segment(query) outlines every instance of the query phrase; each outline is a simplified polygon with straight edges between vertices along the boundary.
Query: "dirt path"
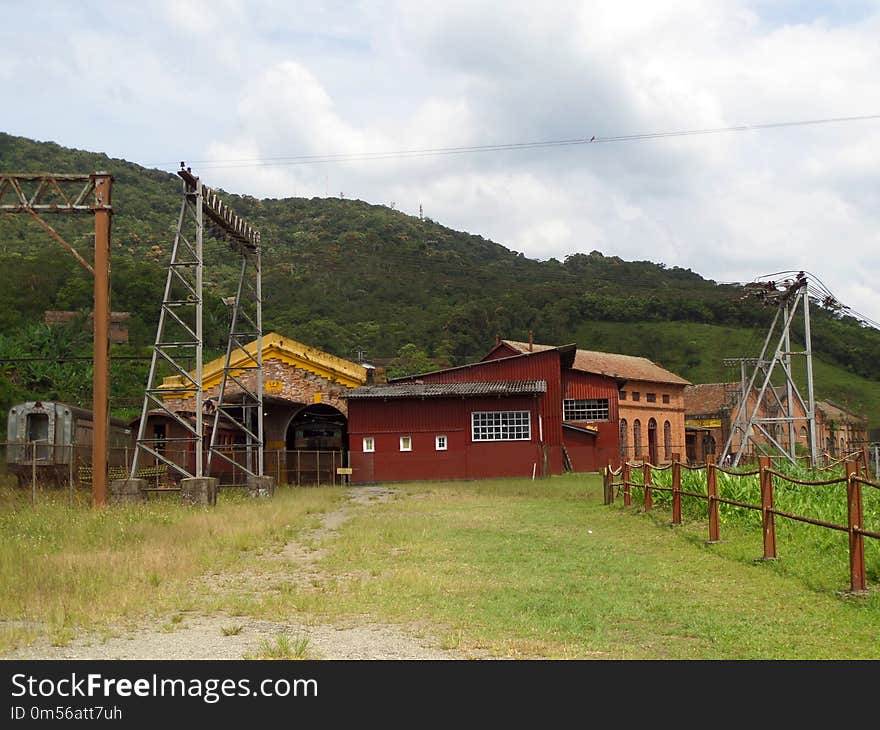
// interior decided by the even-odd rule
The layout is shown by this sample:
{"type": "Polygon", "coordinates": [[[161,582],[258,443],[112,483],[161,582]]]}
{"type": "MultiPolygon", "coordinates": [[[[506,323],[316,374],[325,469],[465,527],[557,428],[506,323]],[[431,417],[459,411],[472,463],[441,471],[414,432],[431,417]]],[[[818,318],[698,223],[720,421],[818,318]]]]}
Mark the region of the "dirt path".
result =
{"type": "MultiPolygon", "coordinates": [[[[2,656],[8,659],[238,659],[264,656],[268,648],[277,648],[282,641],[306,659],[395,659],[438,660],[480,658],[469,654],[438,647],[436,640],[393,625],[354,620],[345,625],[313,624],[259,620],[241,616],[181,614],[174,616],[107,638],[94,635],[79,635],[64,646],[53,646],[45,639],[2,656]]],[[[359,511],[395,498],[395,491],[381,487],[359,487],[350,489],[348,502],[337,510],[323,514],[319,525],[284,546],[280,552],[264,558],[264,569],[257,575],[209,576],[200,579],[200,589],[210,592],[239,591],[266,591],[283,579],[302,585],[314,584],[328,577],[319,570],[318,563],[325,552],[322,544],[359,511]]]]}

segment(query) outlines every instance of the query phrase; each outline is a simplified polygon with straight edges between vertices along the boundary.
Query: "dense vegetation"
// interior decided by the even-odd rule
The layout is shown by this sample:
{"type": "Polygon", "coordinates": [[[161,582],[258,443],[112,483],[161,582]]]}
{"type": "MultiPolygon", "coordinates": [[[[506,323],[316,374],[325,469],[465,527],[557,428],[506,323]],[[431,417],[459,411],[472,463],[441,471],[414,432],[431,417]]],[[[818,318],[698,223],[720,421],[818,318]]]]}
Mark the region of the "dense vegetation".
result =
{"type": "MultiPolygon", "coordinates": [[[[260,199],[223,193],[233,208],[260,229],[264,244],[264,327],[350,359],[363,350],[368,360],[388,360],[397,373],[469,361],[486,353],[496,336],[526,340],[531,329],[539,343],[577,342],[581,347],[647,356],[696,383],[738,377],[722,365],[722,358],[756,355],[771,314],[735,285],[720,285],[686,269],[645,261],[629,262],[594,251],[546,261],[531,260],[492,241],[363,201],[338,199],[260,199]]],[[[114,346],[113,354],[148,355],[158,316],[170,243],[179,211],[180,180],[174,175],[97,154],[0,134],[0,170],[15,172],[88,172],[108,169],[114,176],[112,309],[131,313],[129,346],[114,346]]],[[[0,358],[88,356],[90,341],[74,334],[52,335],[40,324],[45,309],[90,310],[92,293],[90,275],[31,221],[19,216],[0,216],[0,262],[11,285],[0,290],[0,358]]],[[[869,415],[874,426],[880,422],[880,333],[848,317],[815,308],[813,341],[818,360],[817,394],[869,415]]],[[[0,407],[19,396],[52,394],[86,404],[90,397],[90,362],[69,360],[64,367],[42,361],[30,364],[4,362],[5,379],[0,380],[0,407]]],[[[237,268],[220,241],[207,242],[206,345],[220,348],[225,338],[226,311],[219,298],[231,294],[237,268]]],[[[117,412],[137,401],[145,380],[146,360],[115,361],[113,403],[117,412]]],[[[92,244],[89,219],[56,221],[51,221],[84,256],[92,244]]]]}

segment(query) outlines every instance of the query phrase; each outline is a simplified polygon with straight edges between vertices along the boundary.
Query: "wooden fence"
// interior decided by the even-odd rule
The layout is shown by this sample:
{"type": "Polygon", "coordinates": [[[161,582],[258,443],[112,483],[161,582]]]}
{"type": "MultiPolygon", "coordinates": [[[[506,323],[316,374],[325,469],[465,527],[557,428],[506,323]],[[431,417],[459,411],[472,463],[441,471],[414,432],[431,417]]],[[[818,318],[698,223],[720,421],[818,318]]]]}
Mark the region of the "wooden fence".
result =
{"type": "Polygon", "coordinates": [[[845,476],[817,481],[799,480],[773,469],[769,456],[759,457],[758,469],[751,471],[732,471],[718,465],[713,454],[708,456],[705,465],[695,466],[682,463],[678,454],[672,454],[672,462],[662,465],[626,462],[616,471],[609,466],[604,471],[604,495],[606,504],[614,504],[616,488],[622,495],[625,507],[632,505],[632,488],[642,489],[644,493],[644,511],[653,509],[653,491],[672,492],[672,525],[682,525],[681,505],[683,496],[707,501],[708,543],[716,543],[720,540],[719,503],[761,512],[763,539],[763,560],[777,560],[775,517],[779,517],[849,533],[850,593],[862,594],[868,591],[865,567],[865,537],[880,540],[880,533],[866,529],[863,520],[862,487],[880,489],[880,484],[868,480],[862,475],[867,473],[863,459],[845,460],[844,465],[845,476]],[[807,486],[846,485],[848,521],[845,526],[777,509],[774,505],[774,479],[807,486]],[[718,494],[718,471],[737,477],[759,476],[761,504],[751,504],[727,498],[718,494]],[[681,486],[681,469],[696,471],[706,468],[706,493],[683,490],[681,486]],[[671,470],[671,487],[660,486],[653,483],[653,473],[659,470],[671,470]],[[632,481],[632,469],[642,470],[642,482],[632,481]]]}

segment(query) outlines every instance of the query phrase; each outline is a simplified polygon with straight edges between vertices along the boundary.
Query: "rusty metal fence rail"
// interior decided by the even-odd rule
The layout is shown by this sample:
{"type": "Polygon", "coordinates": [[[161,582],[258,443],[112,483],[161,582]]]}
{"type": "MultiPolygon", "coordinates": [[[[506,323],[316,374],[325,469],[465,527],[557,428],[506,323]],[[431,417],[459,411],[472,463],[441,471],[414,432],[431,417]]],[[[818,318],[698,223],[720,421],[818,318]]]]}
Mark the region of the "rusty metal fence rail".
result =
{"type": "MultiPolygon", "coordinates": [[[[39,441],[0,441],[0,474],[5,474],[9,483],[34,490],[51,487],[92,486],[94,474],[91,456],[91,445],[60,445],[39,441]]],[[[347,483],[345,451],[337,450],[265,450],[264,455],[264,474],[275,478],[277,486],[335,486],[347,483]]],[[[157,458],[147,459],[142,454],[136,476],[147,480],[150,492],[177,488],[182,475],[173,467],[157,458]]],[[[129,477],[134,447],[111,447],[107,453],[107,480],[122,479],[129,477]]],[[[247,486],[241,479],[241,471],[224,459],[214,459],[209,468],[206,460],[204,475],[218,478],[220,488],[247,486]]],[[[192,449],[182,448],[169,442],[160,453],[170,461],[192,471],[195,456],[192,449]]],[[[229,449],[229,460],[244,463],[248,456],[240,449],[229,449]]]]}
{"type": "Polygon", "coordinates": [[[866,478],[868,461],[856,454],[857,459],[844,461],[845,475],[841,477],[814,481],[800,480],[772,469],[770,457],[760,456],[757,471],[733,471],[718,466],[713,455],[708,456],[705,465],[689,465],[680,462],[678,454],[674,454],[672,463],[658,466],[645,462],[636,463],[624,462],[617,470],[607,466],[603,473],[604,504],[612,505],[615,500],[615,490],[622,495],[625,506],[632,506],[632,488],[642,489],[644,498],[643,509],[647,512],[653,508],[653,491],[671,492],[673,525],[682,525],[681,501],[684,496],[707,502],[708,544],[718,543],[720,538],[719,504],[760,512],[763,537],[763,555],[757,560],[777,560],[775,517],[779,517],[824,528],[847,533],[849,537],[850,582],[849,593],[860,594],[867,592],[864,538],[880,539],[880,531],[865,529],[862,493],[863,488],[880,490],[880,484],[866,478]],[[774,479],[812,487],[846,485],[847,524],[839,524],[778,509],[774,503],[774,479]],[[718,471],[739,478],[759,476],[760,504],[753,504],[718,495],[718,471]],[[706,472],[706,494],[682,489],[681,475],[682,469],[706,472]],[[654,484],[653,471],[672,469],[671,487],[654,484]],[[633,480],[633,469],[642,470],[642,482],[633,480]]]}

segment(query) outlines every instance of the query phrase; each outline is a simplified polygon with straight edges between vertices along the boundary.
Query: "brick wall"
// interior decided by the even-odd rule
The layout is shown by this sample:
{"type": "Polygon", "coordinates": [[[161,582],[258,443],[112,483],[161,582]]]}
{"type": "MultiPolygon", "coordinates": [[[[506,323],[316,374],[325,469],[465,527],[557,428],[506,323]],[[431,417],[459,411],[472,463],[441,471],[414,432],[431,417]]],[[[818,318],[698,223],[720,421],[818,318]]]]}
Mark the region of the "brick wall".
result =
{"type": "MultiPolygon", "coordinates": [[[[349,388],[328,380],[318,375],[275,359],[266,359],[263,363],[263,372],[264,394],[308,405],[317,402],[321,402],[334,407],[347,416],[347,402],[341,396],[349,388]],[[267,384],[281,383],[280,391],[271,387],[267,389],[267,384]],[[316,401],[316,395],[321,399],[316,401]]],[[[192,408],[193,398],[186,399],[173,399],[166,402],[171,409],[192,408]]],[[[256,372],[251,371],[235,376],[251,388],[255,386],[256,372]]],[[[212,397],[216,399],[219,395],[220,385],[219,383],[205,391],[205,398],[212,397]]],[[[240,390],[235,381],[227,381],[226,395],[230,396],[240,390]]]]}

